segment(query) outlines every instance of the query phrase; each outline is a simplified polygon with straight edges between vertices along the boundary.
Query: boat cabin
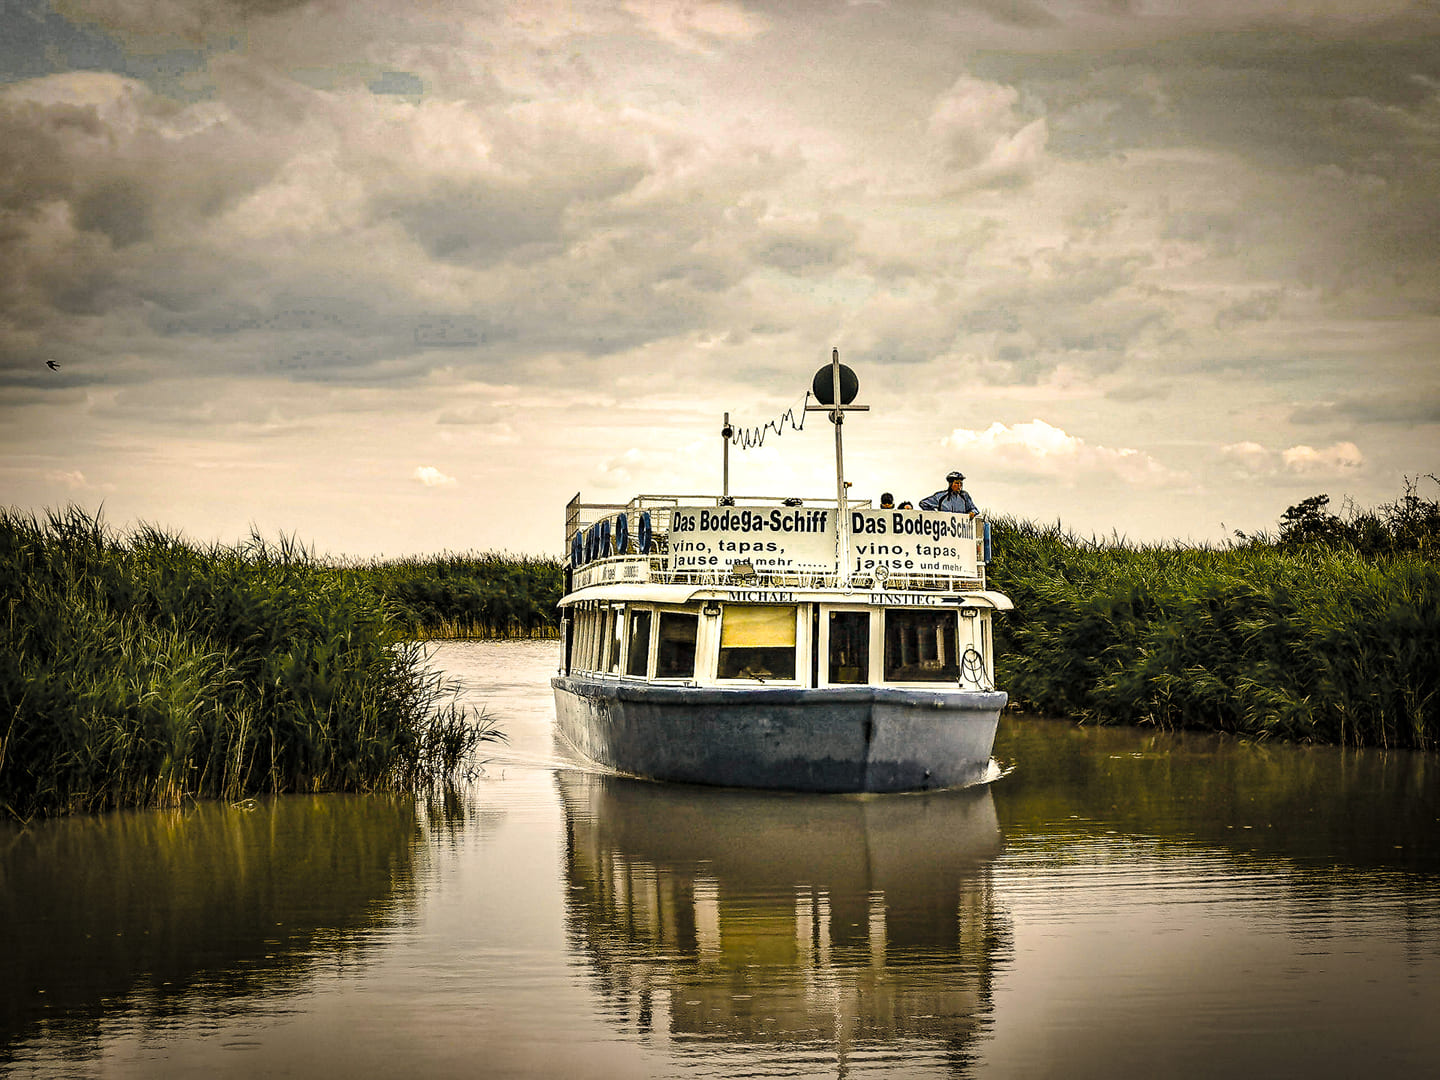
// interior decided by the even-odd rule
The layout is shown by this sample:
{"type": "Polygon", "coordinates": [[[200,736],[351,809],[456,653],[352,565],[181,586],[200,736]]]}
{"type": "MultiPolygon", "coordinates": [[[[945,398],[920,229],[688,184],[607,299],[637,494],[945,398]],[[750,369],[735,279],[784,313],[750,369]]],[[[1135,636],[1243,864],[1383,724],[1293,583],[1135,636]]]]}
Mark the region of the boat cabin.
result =
{"type": "Polygon", "coordinates": [[[1009,599],[986,588],[987,530],[965,515],[871,508],[866,502],[848,502],[846,530],[836,530],[836,503],[753,497],[642,496],[624,505],[581,505],[578,494],[566,508],[566,548],[570,552],[566,596],[562,599],[563,674],[674,686],[806,689],[851,685],[994,690],[992,613],[1010,608],[1009,599]]]}

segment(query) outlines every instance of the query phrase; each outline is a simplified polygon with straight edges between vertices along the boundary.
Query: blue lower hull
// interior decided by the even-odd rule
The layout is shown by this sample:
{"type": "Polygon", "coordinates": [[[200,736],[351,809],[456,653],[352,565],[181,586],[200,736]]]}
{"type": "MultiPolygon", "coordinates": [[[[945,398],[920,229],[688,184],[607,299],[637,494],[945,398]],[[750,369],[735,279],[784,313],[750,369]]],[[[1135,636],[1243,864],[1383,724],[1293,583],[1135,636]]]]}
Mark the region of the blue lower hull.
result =
{"type": "Polygon", "coordinates": [[[988,769],[999,713],[1008,700],[1006,693],[859,686],[816,689],[712,688],[665,686],[573,675],[552,678],[560,732],[585,757],[623,773],[657,780],[733,787],[812,792],[902,792],[964,786],[982,780],[988,769]]]}

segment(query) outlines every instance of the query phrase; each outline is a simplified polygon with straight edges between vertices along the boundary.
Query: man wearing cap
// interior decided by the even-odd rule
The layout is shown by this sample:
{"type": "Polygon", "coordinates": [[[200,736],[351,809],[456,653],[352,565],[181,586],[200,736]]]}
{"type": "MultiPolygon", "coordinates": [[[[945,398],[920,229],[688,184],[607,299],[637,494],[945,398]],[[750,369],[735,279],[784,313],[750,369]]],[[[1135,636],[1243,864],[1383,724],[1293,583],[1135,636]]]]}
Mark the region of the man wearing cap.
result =
{"type": "Polygon", "coordinates": [[[949,483],[948,489],[942,490],[920,500],[919,508],[923,510],[940,511],[968,514],[972,519],[978,516],[979,511],[969,494],[963,490],[964,475],[957,471],[951,471],[946,478],[949,483]]]}

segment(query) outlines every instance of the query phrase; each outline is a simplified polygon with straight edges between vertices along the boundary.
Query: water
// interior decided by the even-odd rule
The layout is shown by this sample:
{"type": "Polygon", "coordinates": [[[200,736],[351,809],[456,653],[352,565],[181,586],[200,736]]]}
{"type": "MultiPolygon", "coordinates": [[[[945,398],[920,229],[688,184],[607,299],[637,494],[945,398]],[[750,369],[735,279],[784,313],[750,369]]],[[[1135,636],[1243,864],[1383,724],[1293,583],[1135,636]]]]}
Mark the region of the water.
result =
{"type": "Polygon", "coordinates": [[[809,797],[698,790],[636,783],[574,768],[552,744],[552,643],[444,644],[434,658],[510,733],[510,741],[452,798],[292,798],[0,830],[0,1070],[15,1076],[659,1077],[680,1076],[1142,1077],[1435,1075],[1440,1059],[1440,760],[1422,755],[1247,744],[1219,738],[1003,719],[996,754],[1008,772],[988,789],[911,796],[809,797]]]}

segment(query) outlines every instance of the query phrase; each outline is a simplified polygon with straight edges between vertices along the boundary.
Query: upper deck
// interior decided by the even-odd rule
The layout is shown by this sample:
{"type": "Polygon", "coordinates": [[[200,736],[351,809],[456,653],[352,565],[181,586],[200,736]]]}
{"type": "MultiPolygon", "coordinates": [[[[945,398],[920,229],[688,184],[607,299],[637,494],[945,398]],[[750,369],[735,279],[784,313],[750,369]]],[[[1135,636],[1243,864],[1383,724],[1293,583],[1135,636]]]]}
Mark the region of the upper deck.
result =
{"type": "Polygon", "coordinates": [[[566,506],[565,547],[572,570],[572,592],[607,584],[719,586],[813,590],[883,590],[887,593],[984,592],[988,537],[984,521],[951,513],[873,508],[867,500],[847,500],[842,522],[836,500],[756,496],[641,495],[623,504],[581,503],[578,493],[566,506]]]}

